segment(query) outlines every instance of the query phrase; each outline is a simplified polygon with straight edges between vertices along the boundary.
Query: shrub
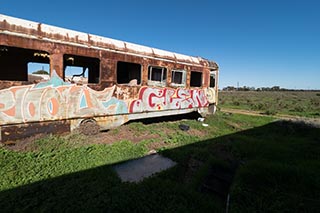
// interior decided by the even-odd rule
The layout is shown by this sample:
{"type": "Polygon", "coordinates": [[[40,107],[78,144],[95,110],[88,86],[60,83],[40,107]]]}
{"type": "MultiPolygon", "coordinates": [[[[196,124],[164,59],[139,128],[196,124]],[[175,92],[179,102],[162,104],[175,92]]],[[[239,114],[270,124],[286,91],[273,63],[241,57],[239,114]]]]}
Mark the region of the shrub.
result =
{"type": "Polygon", "coordinates": [[[271,108],[269,110],[268,108],[265,112],[266,115],[275,115],[276,114],[276,110],[271,108]]]}
{"type": "Polygon", "coordinates": [[[305,109],[301,106],[296,106],[294,109],[295,112],[303,112],[304,110],[305,109]]]}
{"type": "Polygon", "coordinates": [[[251,104],[251,109],[254,110],[262,110],[264,108],[264,104],[262,103],[253,103],[255,104],[251,104]]]}

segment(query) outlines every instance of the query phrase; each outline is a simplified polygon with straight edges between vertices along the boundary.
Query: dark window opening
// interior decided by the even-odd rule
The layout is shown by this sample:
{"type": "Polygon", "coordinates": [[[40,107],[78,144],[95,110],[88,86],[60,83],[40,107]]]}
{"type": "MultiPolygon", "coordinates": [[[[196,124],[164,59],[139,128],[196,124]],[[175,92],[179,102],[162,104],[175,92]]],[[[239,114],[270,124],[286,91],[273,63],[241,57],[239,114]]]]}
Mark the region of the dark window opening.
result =
{"type": "Polygon", "coordinates": [[[173,70],[172,73],[172,77],[171,82],[173,86],[185,86],[186,78],[186,71],[184,70],[173,70]]]}
{"type": "Polygon", "coordinates": [[[118,61],[117,64],[117,83],[120,84],[129,84],[133,86],[135,85],[139,85],[141,82],[141,65],[139,64],[126,62],[118,61]]]}
{"type": "Polygon", "coordinates": [[[167,73],[167,69],[163,67],[161,67],[149,66],[148,71],[148,84],[161,85],[166,85],[167,73]]]}
{"type": "Polygon", "coordinates": [[[214,88],[216,83],[215,80],[216,76],[215,78],[215,72],[210,72],[210,87],[214,88]]]}
{"type": "Polygon", "coordinates": [[[64,80],[67,81],[74,83],[82,84],[93,83],[99,83],[100,79],[100,60],[97,58],[86,57],[74,55],[64,55],[64,80]]]}
{"type": "Polygon", "coordinates": [[[35,83],[43,80],[47,80],[49,78],[50,66],[50,57],[48,53],[43,51],[34,50],[15,47],[4,46],[0,46],[0,65],[1,69],[0,76],[0,80],[17,81],[28,81],[31,83],[35,83]]]}
{"type": "Polygon", "coordinates": [[[191,75],[190,84],[191,87],[201,87],[202,85],[202,74],[201,72],[191,71],[191,75]]]}
{"type": "Polygon", "coordinates": [[[173,70],[172,74],[173,78],[172,76],[172,83],[181,84],[182,84],[182,74],[184,73],[180,72],[174,72],[173,70]]]}

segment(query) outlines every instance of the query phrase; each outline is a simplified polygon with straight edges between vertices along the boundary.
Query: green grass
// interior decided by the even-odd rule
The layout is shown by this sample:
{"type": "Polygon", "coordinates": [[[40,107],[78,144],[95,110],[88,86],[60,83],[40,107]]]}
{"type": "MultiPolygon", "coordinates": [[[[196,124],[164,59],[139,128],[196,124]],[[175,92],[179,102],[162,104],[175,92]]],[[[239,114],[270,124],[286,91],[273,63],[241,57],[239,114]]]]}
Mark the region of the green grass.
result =
{"type": "Polygon", "coordinates": [[[203,190],[205,185],[209,183],[212,171],[221,170],[234,172],[235,176],[230,189],[230,212],[314,212],[319,208],[320,198],[320,130],[306,125],[286,122],[274,122],[273,118],[218,113],[205,120],[210,126],[204,127],[196,120],[186,120],[171,122],[163,122],[146,125],[141,123],[130,123],[127,127],[132,131],[136,131],[138,136],[142,135],[155,134],[160,137],[143,140],[140,144],[127,141],[119,141],[112,144],[88,144],[89,137],[75,134],[64,136],[50,136],[38,140],[33,144],[32,151],[16,152],[0,146],[0,212],[41,212],[53,211],[94,212],[225,212],[226,201],[212,192],[203,190]],[[120,162],[144,156],[149,150],[151,144],[162,142],[164,146],[158,148],[161,154],[170,158],[178,163],[175,167],[147,179],[140,183],[122,183],[110,166],[120,162]],[[181,131],[177,126],[182,123],[190,125],[190,131],[181,131]]]}
{"type": "Polygon", "coordinates": [[[243,135],[235,136],[233,146],[233,151],[237,153],[243,161],[243,163],[238,170],[231,192],[233,205],[232,210],[236,212],[252,211],[259,212],[281,212],[285,211],[296,212],[316,212],[319,207],[320,199],[320,142],[319,140],[320,130],[315,128],[309,128],[301,124],[295,124],[287,122],[271,124],[264,128],[254,131],[250,131],[243,135]]]}
{"type": "Polygon", "coordinates": [[[44,146],[39,150],[41,151],[21,153],[1,149],[0,158],[1,166],[0,175],[1,179],[0,184],[0,191],[46,179],[56,177],[62,175],[84,170],[103,165],[115,163],[121,161],[143,156],[146,152],[146,148],[142,145],[134,145],[128,141],[121,141],[112,145],[92,145],[74,148],[69,147],[64,144],[68,142],[60,137],[51,136],[38,142],[39,144],[44,146]]]}
{"type": "Polygon", "coordinates": [[[269,115],[282,114],[309,117],[313,117],[320,118],[320,92],[304,91],[263,91],[259,92],[255,91],[221,91],[219,94],[219,106],[223,108],[228,108],[249,110],[258,111],[269,115]]]}

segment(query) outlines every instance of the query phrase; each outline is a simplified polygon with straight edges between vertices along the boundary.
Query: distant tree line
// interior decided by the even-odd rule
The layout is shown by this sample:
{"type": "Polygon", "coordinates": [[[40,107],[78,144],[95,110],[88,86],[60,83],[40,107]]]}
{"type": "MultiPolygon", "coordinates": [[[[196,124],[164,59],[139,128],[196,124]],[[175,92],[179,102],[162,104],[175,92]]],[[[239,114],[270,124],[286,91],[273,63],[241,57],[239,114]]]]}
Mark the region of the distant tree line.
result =
{"type": "Polygon", "coordinates": [[[44,70],[39,70],[31,73],[34,74],[44,74],[49,75],[48,71],[44,70]]]}
{"type": "Polygon", "coordinates": [[[224,91],[320,91],[318,90],[311,90],[295,89],[291,89],[281,88],[280,86],[266,87],[260,87],[258,88],[245,86],[241,87],[228,86],[221,89],[224,91]]]}

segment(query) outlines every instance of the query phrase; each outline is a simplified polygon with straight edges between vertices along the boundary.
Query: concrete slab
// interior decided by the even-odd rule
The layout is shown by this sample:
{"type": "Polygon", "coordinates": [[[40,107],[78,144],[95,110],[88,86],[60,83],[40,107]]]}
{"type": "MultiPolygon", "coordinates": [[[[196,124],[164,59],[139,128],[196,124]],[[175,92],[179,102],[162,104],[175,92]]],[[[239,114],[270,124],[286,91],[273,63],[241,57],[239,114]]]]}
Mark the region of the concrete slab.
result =
{"type": "Polygon", "coordinates": [[[123,182],[139,182],[143,180],[143,179],[152,175],[156,173],[167,169],[172,167],[177,164],[176,163],[170,159],[162,156],[158,154],[152,154],[139,159],[133,160],[120,164],[114,166],[114,168],[118,175],[120,177],[123,182]]]}

